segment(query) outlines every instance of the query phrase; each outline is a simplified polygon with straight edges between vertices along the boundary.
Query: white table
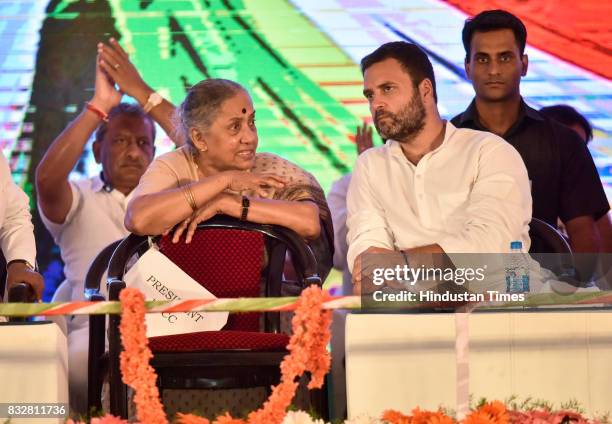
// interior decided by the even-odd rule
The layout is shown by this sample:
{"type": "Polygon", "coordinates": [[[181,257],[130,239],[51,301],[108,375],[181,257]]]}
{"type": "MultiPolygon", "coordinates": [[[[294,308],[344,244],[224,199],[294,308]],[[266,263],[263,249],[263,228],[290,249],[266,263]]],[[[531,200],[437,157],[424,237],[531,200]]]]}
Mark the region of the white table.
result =
{"type": "MultiPolygon", "coordinates": [[[[570,311],[475,313],[469,315],[469,390],[476,400],[482,397],[504,400],[513,395],[523,398],[529,396],[550,401],[558,407],[560,403],[576,398],[590,415],[612,410],[612,311],[570,311]]],[[[429,314],[383,315],[351,314],[347,316],[346,333],[347,402],[349,418],[364,413],[376,416],[386,409],[393,408],[408,414],[414,407],[437,409],[440,405],[456,409],[455,314],[429,314]]]]}
{"type": "MultiPolygon", "coordinates": [[[[68,404],[68,365],[67,342],[65,335],[55,323],[46,322],[42,323],[9,324],[11,323],[0,324],[0,403],[39,403],[68,404]]],[[[63,423],[65,419],[51,418],[22,418],[11,420],[11,423],[34,423],[38,424],[57,423],[63,423]]],[[[0,417],[0,423],[5,421],[0,417]]]]}

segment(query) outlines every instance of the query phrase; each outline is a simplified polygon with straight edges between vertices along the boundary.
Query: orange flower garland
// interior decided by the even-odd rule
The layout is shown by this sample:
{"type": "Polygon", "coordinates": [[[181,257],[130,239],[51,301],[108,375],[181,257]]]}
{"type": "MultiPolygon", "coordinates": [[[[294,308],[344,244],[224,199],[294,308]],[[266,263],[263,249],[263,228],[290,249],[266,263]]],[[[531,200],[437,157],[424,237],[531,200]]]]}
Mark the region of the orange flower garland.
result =
{"type": "Polygon", "coordinates": [[[493,401],[493,402],[484,404],[475,411],[466,416],[463,424],[505,424],[510,424],[510,416],[504,404],[499,401],[493,401]]]}
{"type": "Polygon", "coordinates": [[[388,410],[383,413],[382,419],[390,424],[452,424],[455,422],[452,418],[440,411],[433,412],[429,411],[421,411],[418,407],[412,410],[412,416],[408,416],[394,410],[388,410]]]}
{"type": "Polygon", "coordinates": [[[208,419],[196,416],[192,414],[188,414],[178,413],[175,421],[176,423],[177,424],[210,424],[210,421],[208,419]]]}
{"type": "Polygon", "coordinates": [[[283,360],[280,366],[281,370],[281,382],[273,388],[271,396],[264,404],[262,408],[249,414],[248,419],[248,424],[280,424],[286,415],[286,410],[294,396],[298,385],[297,379],[306,371],[311,372],[311,382],[307,385],[309,389],[322,387],[325,375],[329,369],[331,358],[327,349],[330,338],[331,311],[322,311],[321,306],[325,299],[325,295],[319,286],[310,286],[303,291],[298,301],[292,323],[293,334],[288,345],[289,354],[283,360]]]}
{"type": "Polygon", "coordinates": [[[213,424],[244,424],[245,422],[244,420],[232,418],[229,413],[226,413],[225,415],[217,417],[213,424]]]}
{"type": "Polygon", "coordinates": [[[394,410],[385,410],[382,416],[382,419],[390,424],[411,424],[412,417],[405,415],[398,411],[394,410]]]}
{"type": "MultiPolygon", "coordinates": [[[[321,307],[326,295],[319,287],[313,286],[304,290],[297,303],[297,308],[292,321],[293,332],[288,347],[289,352],[281,364],[281,381],[273,390],[271,395],[262,408],[249,414],[248,420],[236,419],[226,413],[213,421],[190,414],[178,414],[175,423],[180,424],[281,424],[286,415],[286,410],[294,396],[298,385],[297,379],[307,370],[312,375],[308,388],[317,388],[323,385],[324,377],[329,369],[331,359],[327,347],[330,337],[331,311],[322,311],[321,307]]],[[[150,424],[168,424],[167,419],[159,399],[159,394],[155,384],[157,376],[149,361],[152,356],[146,336],[144,297],[137,289],[124,289],[119,297],[122,303],[121,338],[125,350],[121,355],[121,370],[124,382],[135,390],[135,401],[140,422],[150,424]]],[[[502,402],[494,401],[481,406],[466,417],[460,424],[472,424],[549,423],[560,424],[568,419],[578,424],[599,422],[587,420],[577,413],[569,411],[534,410],[527,412],[508,410],[502,402]]],[[[416,407],[409,416],[393,410],[385,411],[381,419],[388,424],[452,424],[457,421],[440,411],[423,411],[416,407]]],[[[108,415],[101,418],[93,418],[90,424],[125,424],[127,421],[108,415]]],[[[82,424],[68,419],[67,424],[82,424]]]]}
{"type": "MultiPolygon", "coordinates": [[[[309,389],[322,387],[326,375],[330,366],[331,358],[327,348],[330,338],[331,311],[322,311],[321,307],[326,296],[319,286],[311,286],[303,291],[297,302],[297,307],[292,322],[293,333],[287,348],[289,352],[281,363],[281,382],[273,388],[272,393],[262,408],[249,414],[248,421],[233,418],[228,414],[218,417],[212,424],[281,424],[298,386],[298,378],[306,371],[311,372],[311,380],[308,385],[309,389]]],[[[121,324],[121,335],[125,350],[121,357],[121,369],[124,381],[136,390],[135,400],[139,419],[143,422],[155,424],[167,423],[155,384],[156,376],[154,369],[148,364],[152,355],[148,347],[144,322],[144,298],[138,290],[124,289],[121,293],[123,312],[121,324]]],[[[180,424],[210,424],[210,420],[190,414],[178,414],[176,422],[180,424]]]]}
{"type": "Polygon", "coordinates": [[[157,376],[155,370],[148,364],[153,355],[149,348],[146,333],[144,295],[138,289],[126,288],[121,291],[120,296],[122,307],[122,315],[120,327],[121,339],[124,349],[120,356],[120,365],[123,382],[133,388],[135,392],[134,399],[138,418],[142,423],[153,424],[169,424],[159,398],[159,392],[156,385],[157,376]]]}

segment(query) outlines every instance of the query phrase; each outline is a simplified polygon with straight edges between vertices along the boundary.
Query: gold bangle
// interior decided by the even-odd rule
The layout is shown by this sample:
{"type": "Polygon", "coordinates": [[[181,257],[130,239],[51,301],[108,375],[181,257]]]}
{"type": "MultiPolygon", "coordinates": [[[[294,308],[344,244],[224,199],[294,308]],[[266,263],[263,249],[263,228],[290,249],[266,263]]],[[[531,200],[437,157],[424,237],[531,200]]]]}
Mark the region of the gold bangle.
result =
{"type": "Polygon", "coordinates": [[[190,184],[189,184],[182,187],[183,193],[189,205],[194,213],[197,211],[197,206],[190,184]]]}
{"type": "Polygon", "coordinates": [[[187,186],[187,191],[189,195],[190,199],[190,205],[193,211],[196,212],[198,209],[197,204],[195,200],[195,197],[191,188],[191,184],[187,186]]]}

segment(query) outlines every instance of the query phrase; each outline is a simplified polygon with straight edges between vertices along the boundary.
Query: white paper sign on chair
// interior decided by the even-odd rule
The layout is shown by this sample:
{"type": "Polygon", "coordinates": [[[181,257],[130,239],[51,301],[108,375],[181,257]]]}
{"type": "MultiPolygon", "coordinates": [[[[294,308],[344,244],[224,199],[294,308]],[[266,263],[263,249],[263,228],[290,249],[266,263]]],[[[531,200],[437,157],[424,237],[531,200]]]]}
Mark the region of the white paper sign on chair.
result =
{"type": "MultiPolygon", "coordinates": [[[[170,301],[185,299],[215,299],[215,296],[187,274],[157,249],[151,248],[131,267],[124,277],[127,286],[137,288],[143,292],[147,300],[166,300],[170,301]]],[[[146,315],[147,337],[170,335],[207,331],[216,331],[221,329],[227,322],[229,312],[178,312],[174,313],[152,313],[146,315]]]]}

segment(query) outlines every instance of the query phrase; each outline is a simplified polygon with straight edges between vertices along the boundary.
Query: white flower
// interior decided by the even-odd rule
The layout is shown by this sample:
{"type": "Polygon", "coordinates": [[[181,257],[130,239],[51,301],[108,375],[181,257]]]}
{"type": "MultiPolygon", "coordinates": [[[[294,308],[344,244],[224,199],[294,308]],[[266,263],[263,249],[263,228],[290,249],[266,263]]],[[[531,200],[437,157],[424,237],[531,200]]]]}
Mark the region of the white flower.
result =
{"type": "Polygon", "coordinates": [[[345,424],[384,424],[382,423],[384,422],[379,419],[370,417],[370,416],[363,414],[361,414],[345,421],[345,424]]]}
{"type": "Polygon", "coordinates": [[[313,420],[311,416],[307,413],[303,411],[288,411],[284,419],[283,418],[282,424],[325,424],[323,420],[317,419],[319,420],[313,420]]]}

